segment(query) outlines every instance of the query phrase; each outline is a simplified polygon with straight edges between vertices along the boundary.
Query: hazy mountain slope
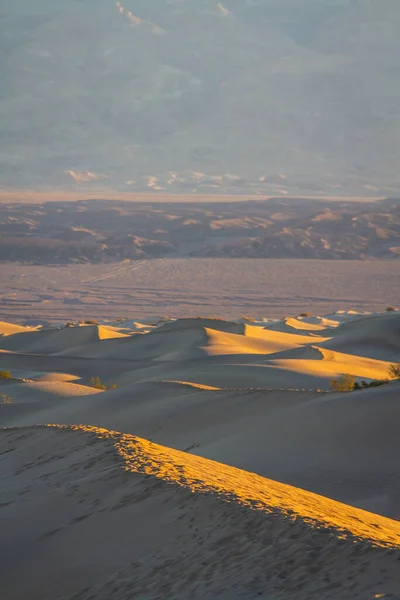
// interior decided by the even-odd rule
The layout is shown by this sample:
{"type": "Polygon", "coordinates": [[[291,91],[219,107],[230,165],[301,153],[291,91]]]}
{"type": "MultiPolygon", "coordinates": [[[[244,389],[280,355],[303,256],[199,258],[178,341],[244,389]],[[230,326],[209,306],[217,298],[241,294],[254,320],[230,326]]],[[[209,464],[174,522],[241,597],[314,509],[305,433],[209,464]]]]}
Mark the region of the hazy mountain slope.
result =
{"type": "Polygon", "coordinates": [[[296,198],[253,202],[213,203],[184,202],[178,203],[151,203],[104,201],[96,200],[83,202],[27,204],[0,204],[0,260],[45,264],[92,263],[113,262],[169,256],[184,256],[280,258],[347,259],[395,259],[400,257],[400,201],[390,200],[376,202],[318,202],[296,198]]]}
{"type": "Polygon", "coordinates": [[[218,191],[236,187],[268,190],[280,188],[331,191],[371,192],[365,185],[377,187],[380,194],[400,187],[396,158],[400,149],[400,89],[398,75],[400,70],[399,5],[395,0],[383,0],[377,4],[368,0],[309,0],[300,4],[294,0],[242,0],[208,1],[126,0],[116,4],[111,0],[18,1],[3,6],[0,12],[0,33],[2,54],[0,112],[3,127],[0,172],[7,185],[96,183],[108,186],[174,190],[210,187],[218,191]]]}

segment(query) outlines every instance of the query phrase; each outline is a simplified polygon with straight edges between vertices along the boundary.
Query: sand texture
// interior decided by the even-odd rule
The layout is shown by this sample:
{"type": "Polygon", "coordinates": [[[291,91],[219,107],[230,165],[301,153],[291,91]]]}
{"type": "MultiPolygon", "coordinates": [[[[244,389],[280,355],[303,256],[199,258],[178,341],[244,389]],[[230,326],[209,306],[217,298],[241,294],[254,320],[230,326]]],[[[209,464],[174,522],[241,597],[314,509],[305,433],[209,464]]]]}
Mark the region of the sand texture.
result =
{"type": "Polygon", "coordinates": [[[321,317],[300,317],[271,321],[222,320],[209,318],[130,320],[61,328],[16,329],[3,323],[4,334],[0,339],[0,371],[10,370],[12,379],[0,379],[0,575],[3,596],[8,600],[87,600],[240,598],[274,600],[347,600],[398,599],[400,595],[400,402],[400,382],[390,375],[390,366],[400,361],[400,313],[369,314],[341,311],[321,317]],[[358,381],[389,380],[385,385],[346,393],[331,391],[331,379],[350,374],[358,381]],[[104,390],[92,378],[100,377],[104,390]]]}
{"type": "Polygon", "coordinates": [[[331,500],[230,467],[169,449],[129,435],[83,427],[62,429],[33,427],[3,431],[1,437],[2,484],[12,481],[2,500],[2,544],[8,550],[0,566],[3,591],[9,600],[26,597],[43,600],[61,597],[66,600],[145,598],[284,598],[325,599],[394,597],[398,590],[398,566],[400,554],[400,523],[331,500]],[[17,511],[19,518],[16,523],[12,517],[17,511]]]}

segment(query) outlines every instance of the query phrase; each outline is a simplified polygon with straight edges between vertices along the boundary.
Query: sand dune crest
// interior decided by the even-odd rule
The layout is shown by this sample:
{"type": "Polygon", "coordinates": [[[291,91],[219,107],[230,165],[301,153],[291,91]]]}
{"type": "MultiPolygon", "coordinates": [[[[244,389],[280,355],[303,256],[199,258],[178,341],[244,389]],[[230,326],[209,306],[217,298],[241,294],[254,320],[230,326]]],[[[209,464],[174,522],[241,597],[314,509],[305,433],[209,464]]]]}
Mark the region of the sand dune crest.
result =
{"type": "Polygon", "coordinates": [[[302,600],[365,598],[365,589],[373,598],[378,594],[395,594],[398,588],[398,558],[400,554],[400,523],[341,504],[320,496],[217,463],[159,446],[129,435],[81,426],[65,429],[55,426],[0,431],[0,442],[3,479],[13,478],[13,485],[3,498],[2,512],[5,516],[2,538],[9,551],[0,565],[3,592],[9,600],[20,600],[29,596],[30,600],[71,599],[123,600],[129,597],[196,599],[220,596],[223,590],[227,598],[292,597],[302,600]],[[41,547],[35,557],[26,553],[13,555],[15,541],[27,549],[34,543],[41,547]]]}

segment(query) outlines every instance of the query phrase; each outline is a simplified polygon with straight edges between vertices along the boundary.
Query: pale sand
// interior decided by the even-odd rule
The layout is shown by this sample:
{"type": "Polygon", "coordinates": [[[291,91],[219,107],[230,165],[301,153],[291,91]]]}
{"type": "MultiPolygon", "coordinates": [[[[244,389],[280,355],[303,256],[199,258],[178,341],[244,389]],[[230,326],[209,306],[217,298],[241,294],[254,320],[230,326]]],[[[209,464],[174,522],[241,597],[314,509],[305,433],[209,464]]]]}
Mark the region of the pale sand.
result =
{"type": "Polygon", "coordinates": [[[33,331],[5,337],[4,339],[0,339],[0,348],[6,350],[15,352],[36,353],[43,354],[59,352],[69,348],[107,339],[118,339],[125,338],[126,335],[105,326],[89,325],[75,327],[67,327],[60,329],[53,329],[38,331],[33,331]]]}
{"type": "Polygon", "coordinates": [[[170,448],[159,448],[145,441],[133,442],[156,480],[143,479],[136,474],[123,475],[113,457],[121,436],[92,444],[93,435],[36,428],[0,432],[0,439],[8,445],[0,456],[0,519],[10,519],[1,547],[0,576],[7,577],[7,599],[73,600],[139,598],[170,598],[237,597],[278,599],[373,598],[372,593],[400,593],[390,578],[390,554],[359,554],[355,546],[309,529],[302,501],[308,498],[322,521],[334,530],[341,525],[335,518],[350,519],[353,533],[358,519],[357,536],[370,518],[360,508],[389,517],[385,526],[397,530],[400,517],[400,438],[398,434],[400,382],[348,394],[328,393],[331,378],[347,373],[362,379],[386,378],[390,364],[400,361],[400,314],[366,315],[342,312],[323,317],[302,317],[274,322],[248,323],[201,318],[172,320],[147,329],[133,320],[118,324],[15,333],[0,338],[0,370],[9,369],[18,380],[0,381],[0,393],[9,396],[13,403],[0,405],[0,427],[30,426],[46,423],[93,425],[132,434],[170,448]],[[301,519],[293,523],[281,515],[282,501],[279,484],[262,480],[264,476],[358,507],[347,510],[334,502],[290,489],[291,508],[301,519]],[[251,513],[242,507],[242,483],[254,494],[258,485],[277,491],[251,513]],[[102,392],[89,386],[92,376],[99,376],[106,385],[119,384],[117,389],[102,392]],[[170,491],[171,471],[184,487],[170,491]],[[206,459],[244,469],[246,473],[210,463],[206,459]],[[222,495],[230,504],[215,498],[214,484],[219,486],[222,495]],[[11,487],[3,472],[14,478],[11,487]],[[131,501],[135,494],[144,501],[131,501]]]}
{"type": "Polygon", "coordinates": [[[34,403],[52,400],[58,400],[70,397],[78,396],[79,397],[96,394],[102,391],[92,387],[64,381],[51,380],[33,381],[28,380],[12,382],[0,385],[0,391],[5,393],[12,398],[13,403],[34,403]]]}
{"type": "Polygon", "coordinates": [[[0,568],[3,596],[9,600],[90,600],[124,600],[128,598],[195,598],[248,598],[313,600],[395,598],[399,593],[400,523],[240,470],[156,445],[132,436],[88,428],[68,429],[34,427],[0,431],[2,487],[1,519],[3,552],[0,568]]]}
{"type": "Polygon", "coordinates": [[[295,391],[244,391],[202,389],[191,384],[159,383],[136,384],[93,396],[73,398],[56,402],[44,399],[41,403],[17,403],[0,407],[0,424],[11,426],[53,422],[67,424],[84,423],[131,433],[180,450],[189,449],[191,453],[229,464],[320,493],[390,517],[400,519],[400,489],[398,424],[400,417],[399,384],[342,395],[295,391]]]}
{"type": "Polygon", "coordinates": [[[37,328],[33,328],[19,325],[13,323],[9,323],[2,321],[0,321],[0,336],[6,336],[13,335],[17,333],[30,332],[35,330],[37,328]]]}

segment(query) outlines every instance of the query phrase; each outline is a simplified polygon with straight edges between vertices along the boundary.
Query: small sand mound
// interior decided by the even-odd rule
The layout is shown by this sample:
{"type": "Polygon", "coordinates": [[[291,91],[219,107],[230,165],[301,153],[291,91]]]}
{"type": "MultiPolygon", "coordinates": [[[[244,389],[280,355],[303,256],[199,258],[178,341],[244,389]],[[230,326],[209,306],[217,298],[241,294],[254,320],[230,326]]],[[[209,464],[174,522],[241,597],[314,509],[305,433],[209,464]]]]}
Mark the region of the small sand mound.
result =
{"type": "Polygon", "coordinates": [[[197,318],[183,318],[172,321],[169,321],[159,326],[159,331],[174,331],[182,329],[210,328],[219,331],[229,331],[237,333],[243,333],[243,325],[233,321],[226,321],[222,319],[202,317],[197,318]]]}
{"type": "Polygon", "coordinates": [[[53,400],[57,400],[70,397],[92,395],[102,391],[94,388],[65,381],[51,380],[43,381],[28,381],[12,383],[5,386],[0,385],[0,392],[4,391],[13,403],[32,403],[53,400]]]}
{"type": "Polygon", "coordinates": [[[25,326],[17,325],[17,324],[0,321],[0,336],[8,336],[20,333],[32,331],[34,331],[38,328],[33,328],[25,326]]]}
{"type": "Polygon", "coordinates": [[[5,350],[28,353],[49,354],[59,352],[79,346],[103,340],[128,337],[126,335],[112,330],[106,327],[94,325],[86,325],[77,327],[66,327],[62,329],[57,329],[16,334],[0,340],[0,347],[5,350]]]}
{"type": "Polygon", "coordinates": [[[274,323],[268,324],[265,328],[270,330],[283,332],[284,333],[296,333],[298,330],[302,335],[306,335],[308,333],[323,332],[328,326],[320,322],[314,322],[314,323],[307,319],[289,317],[280,321],[274,323]]]}

